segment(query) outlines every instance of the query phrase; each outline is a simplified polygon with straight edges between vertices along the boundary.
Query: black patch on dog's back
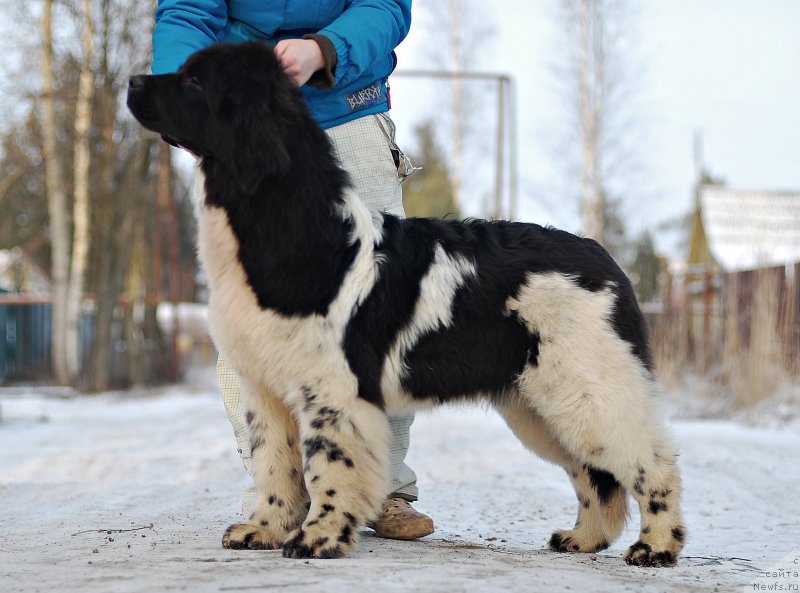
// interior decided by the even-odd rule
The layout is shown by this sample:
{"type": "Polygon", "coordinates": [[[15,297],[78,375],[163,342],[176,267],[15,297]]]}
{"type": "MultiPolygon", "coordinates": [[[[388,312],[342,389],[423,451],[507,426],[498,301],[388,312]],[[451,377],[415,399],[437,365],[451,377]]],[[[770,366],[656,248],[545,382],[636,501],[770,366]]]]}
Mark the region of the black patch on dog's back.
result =
{"type": "Polygon", "coordinates": [[[420,282],[434,261],[436,240],[434,236],[405,227],[396,217],[386,215],[384,220],[383,241],[376,248],[375,255],[382,260],[377,281],[371,292],[348,324],[345,333],[343,344],[346,356],[351,369],[359,380],[359,396],[381,407],[383,400],[380,384],[384,362],[399,333],[410,321],[420,293],[420,282]]]}
{"type": "Polygon", "coordinates": [[[421,280],[432,264],[436,247],[440,245],[451,258],[460,257],[474,265],[476,276],[465,278],[452,303],[452,324],[421,336],[404,361],[407,370],[402,379],[402,386],[416,398],[442,401],[483,392],[496,393],[511,386],[526,364],[537,365],[541,340],[537,332],[529,330],[506,306],[508,299],[516,295],[530,274],[554,272],[574,278],[577,286],[589,291],[611,290],[617,298],[611,322],[619,337],[631,344],[631,349],[649,369],[649,357],[643,320],[628,280],[610,256],[595,242],[561,231],[532,224],[479,221],[446,221],[427,219],[409,219],[401,221],[386,215],[383,241],[377,252],[383,260],[379,280],[347,328],[345,348],[349,364],[359,380],[360,395],[369,401],[382,402],[380,382],[384,362],[399,333],[410,323],[419,294],[421,280]]]}

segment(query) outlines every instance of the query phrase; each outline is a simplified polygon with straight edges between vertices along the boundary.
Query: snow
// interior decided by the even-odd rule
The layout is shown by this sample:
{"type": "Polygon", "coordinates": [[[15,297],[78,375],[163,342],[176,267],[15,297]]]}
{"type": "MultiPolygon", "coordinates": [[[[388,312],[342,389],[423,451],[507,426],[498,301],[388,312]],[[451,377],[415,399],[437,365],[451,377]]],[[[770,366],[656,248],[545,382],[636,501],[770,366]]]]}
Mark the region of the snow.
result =
{"type": "MultiPolygon", "coordinates": [[[[688,419],[677,396],[670,427],[680,445],[689,540],[678,567],[671,569],[644,569],[626,566],[621,556],[637,536],[638,514],[634,511],[622,539],[600,554],[558,554],[545,550],[552,529],[572,526],[576,509],[574,494],[563,472],[526,452],[495,413],[473,408],[442,409],[416,416],[408,462],[418,473],[421,499],[415,506],[435,518],[436,533],[415,543],[383,540],[365,529],[358,550],[341,560],[305,561],[283,559],[280,552],[223,550],[219,541],[225,528],[238,517],[241,490],[247,482],[212,374],[207,370],[187,384],[156,391],[80,396],[20,388],[0,390],[0,533],[0,592],[118,592],[279,590],[292,592],[413,591],[450,593],[480,591],[752,591],[780,584],[784,591],[800,591],[800,519],[795,498],[800,480],[800,439],[796,422],[763,422],[755,428],[738,421],[688,419]]],[[[662,394],[669,405],[674,393],[662,394]]]]}

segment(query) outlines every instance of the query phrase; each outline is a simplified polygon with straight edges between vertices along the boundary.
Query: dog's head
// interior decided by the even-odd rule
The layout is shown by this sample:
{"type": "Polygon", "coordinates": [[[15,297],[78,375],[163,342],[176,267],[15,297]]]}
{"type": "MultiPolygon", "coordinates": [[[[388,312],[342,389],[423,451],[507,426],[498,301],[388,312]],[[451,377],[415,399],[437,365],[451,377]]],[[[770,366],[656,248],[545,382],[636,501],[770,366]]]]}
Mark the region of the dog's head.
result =
{"type": "Polygon", "coordinates": [[[287,142],[298,128],[302,107],[299,91],[283,71],[271,47],[261,43],[252,42],[241,44],[218,44],[193,54],[176,73],[160,75],[142,75],[130,77],[127,104],[136,119],[145,127],[159,134],[169,143],[186,148],[201,157],[213,159],[233,172],[243,191],[253,193],[264,178],[286,174],[291,164],[287,142]]]}

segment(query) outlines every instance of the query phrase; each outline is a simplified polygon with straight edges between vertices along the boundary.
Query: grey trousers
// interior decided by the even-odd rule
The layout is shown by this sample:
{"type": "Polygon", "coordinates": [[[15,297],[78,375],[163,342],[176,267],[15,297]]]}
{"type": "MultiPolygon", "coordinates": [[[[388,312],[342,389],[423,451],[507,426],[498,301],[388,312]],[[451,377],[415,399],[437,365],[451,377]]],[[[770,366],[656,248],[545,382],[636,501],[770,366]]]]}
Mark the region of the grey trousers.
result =
{"type": "MultiPolygon", "coordinates": [[[[368,206],[399,216],[404,216],[401,184],[391,150],[394,146],[394,127],[387,113],[362,118],[328,129],[327,133],[342,166],[348,173],[357,193],[368,206]]],[[[391,439],[390,448],[392,495],[412,501],[417,500],[418,492],[415,472],[404,462],[409,444],[409,432],[414,416],[390,416],[391,439]]],[[[240,389],[239,378],[220,357],[217,364],[217,372],[221,393],[229,419],[233,427],[242,461],[247,471],[251,472],[250,441],[240,389]]],[[[250,486],[243,491],[242,504],[243,516],[249,517],[256,500],[255,486],[250,486]]],[[[203,186],[202,174],[198,168],[196,178],[196,188],[198,196],[202,196],[203,186]]]]}

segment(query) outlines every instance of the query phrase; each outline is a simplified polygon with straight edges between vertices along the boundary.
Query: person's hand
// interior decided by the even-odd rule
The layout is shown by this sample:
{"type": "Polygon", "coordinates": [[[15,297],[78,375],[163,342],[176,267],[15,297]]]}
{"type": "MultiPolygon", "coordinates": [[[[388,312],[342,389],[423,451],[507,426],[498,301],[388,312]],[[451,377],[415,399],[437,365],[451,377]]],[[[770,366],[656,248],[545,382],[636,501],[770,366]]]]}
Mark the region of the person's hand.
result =
{"type": "Polygon", "coordinates": [[[325,63],[322,52],[317,42],[311,39],[290,39],[279,41],[275,47],[275,52],[284,70],[299,87],[305,84],[316,71],[324,67],[325,63]]]}

